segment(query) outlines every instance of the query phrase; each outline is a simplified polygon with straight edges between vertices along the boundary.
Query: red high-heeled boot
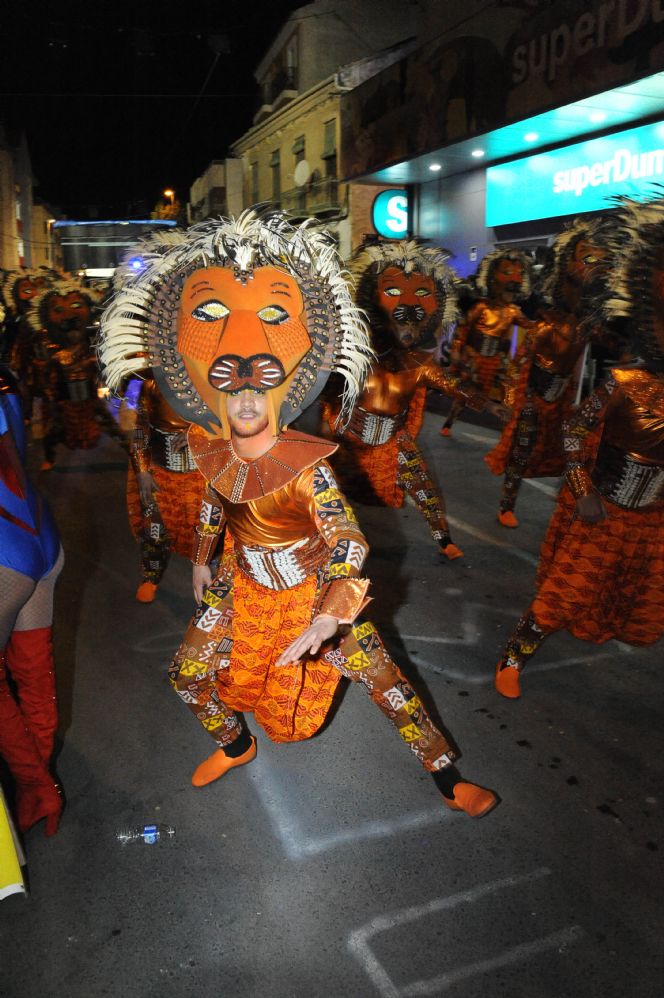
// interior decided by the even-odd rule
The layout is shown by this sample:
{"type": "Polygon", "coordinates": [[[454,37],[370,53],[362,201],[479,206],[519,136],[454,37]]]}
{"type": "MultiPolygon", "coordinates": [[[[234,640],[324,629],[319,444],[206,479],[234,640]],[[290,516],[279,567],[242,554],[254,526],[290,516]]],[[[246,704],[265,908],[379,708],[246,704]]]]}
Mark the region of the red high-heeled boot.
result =
{"type": "Polygon", "coordinates": [[[0,656],[0,753],[6,762],[16,782],[17,790],[17,820],[20,831],[25,832],[40,820],[46,819],[45,835],[53,835],[57,830],[63,807],[63,799],[38,749],[7,683],[3,652],[0,656]]]}
{"type": "Polygon", "coordinates": [[[6,649],[7,665],[16,686],[21,712],[42,759],[48,765],[51,759],[57,723],[57,710],[53,655],[52,628],[48,627],[13,632],[6,649]]]}

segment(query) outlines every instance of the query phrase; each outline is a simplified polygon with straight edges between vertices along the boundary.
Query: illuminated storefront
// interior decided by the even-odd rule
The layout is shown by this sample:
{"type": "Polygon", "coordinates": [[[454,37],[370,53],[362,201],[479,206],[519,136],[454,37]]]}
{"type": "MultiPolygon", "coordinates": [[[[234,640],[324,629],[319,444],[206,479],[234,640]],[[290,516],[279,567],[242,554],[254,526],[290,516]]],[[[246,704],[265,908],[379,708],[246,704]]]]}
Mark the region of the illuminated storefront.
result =
{"type": "Polygon", "coordinates": [[[474,271],[478,260],[498,242],[534,247],[548,242],[575,214],[605,210],[615,194],[646,196],[664,181],[664,12],[664,0],[591,0],[584,6],[561,3],[543,4],[524,12],[523,5],[496,2],[454,23],[446,5],[424,3],[428,18],[419,44],[410,54],[344,97],[341,165],[344,176],[355,184],[390,184],[407,190],[408,234],[430,239],[453,252],[455,269],[465,275],[474,271]]]}

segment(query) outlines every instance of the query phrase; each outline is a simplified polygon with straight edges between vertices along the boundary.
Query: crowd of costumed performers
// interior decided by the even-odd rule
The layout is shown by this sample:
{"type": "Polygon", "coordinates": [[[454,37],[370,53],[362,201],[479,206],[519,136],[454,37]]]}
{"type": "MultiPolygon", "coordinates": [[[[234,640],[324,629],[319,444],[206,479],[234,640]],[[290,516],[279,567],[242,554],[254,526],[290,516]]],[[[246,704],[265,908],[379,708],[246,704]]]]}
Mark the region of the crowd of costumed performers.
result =
{"type": "MultiPolygon", "coordinates": [[[[531,261],[522,251],[509,249],[496,249],[482,260],[475,279],[475,287],[478,297],[469,307],[456,328],[450,346],[450,369],[464,385],[471,386],[488,399],[501,403],[506,400],[506,387],[511,381],[512,363],[520,339],[532,323],[522,312],[519,302],[527,298],[531,292],[531,261]]],[[[455,401],[441,430],[441,435],[449,436],[455,421],[466,403],[460,399],[455,401]]]]}
{"type": "Polygon", "coordinates": [[[503,696],[516,699],[521,695],[520,672],[547,635],[562,629],[587,642],[602,643],[614,638],[633,646],[648,646],[659,640],[664,632],[664,201],[640,202],[623,199],[607,239],[610,262],[597,320],[611,324],[618,320],[637,364],[614,367],[608,378],[565,419],[562,435],[566,459],[565,480],[541,549],[535,596],[508,642],[496,672],[496,687],[503,696]]]}
{"type": "Polygon", "coordinates": [[[168,403],[192,424],[187,436],[193,459],[206,484],[193,546],[193,586],[199,605],[171,665],[172,686],[213,739],[216,751],[196,767],[191,782],[200,788],[256,758],[256,742],[241,714],[252,711],[255,721],[274,742],[295,742],[315,735],[325,720],[342,676],[362,685],[433,780],[448,807],[477,817],[488,812],[499,800],[493,792],[463,778],[455,766],[457,753],[386,649],[373,623],[363,616],[370,581],[361,575],[368,545],[327,461],[337,444],[287,428],[315,401],[333,372],[343,379],[340,420],[347,423],[374,360],[368,329],[349,292],[332,239],[305,224],[294,228],[282,214],[248,211],[235,220],[209,221],[190,228],[185,241],[153,255],[140,275],[126,283],[102,316],[100,354],[108,384],[115,388],[136,371],[149,367],[168,403]],[[209,567],[223,531],[226,537],[216,572],[209,567]]]}
{"type": "Polygon", "coordinates": [[[374,497],[386,506],[402,507],[406,493],[424,517],[442,554],[451,560],[464,556],[462,550],[452,541],[441,487],[435,484],[416,441],[422,426],[427,390],[431,388],[452,398],[457,406],[500,413],[502,408],[479,387],[460,388],[460,378],[439,366],[431,356],[458,316],[454,287],[456,276],[446,262],[446,252],[414,241],[393,242],[382,240],[362,245],[349,263],[356,285],[355,301],[368,317],[375,357],[348,422],[341,421],[338,391],[324,406],[324,417],[330,429],[339,437],[341,448],[338,460],[341,476],[365,502],[374,497]]]}
{"type": "MultiPolygon", "coordinates": [[[[51,635],[53,588],[63,560],[55,525],[25,471],[25,433],[33,399],[43,398],[45,467],[53,466],[56,444],[90,448],[103,430],[122,436],[97,393],[100,383],[132,403],[132,418],[123,428],[130,459],[126,500],[131,528],[140,548],[141,576],[135,599],[152,603],[172,551],[191,558],[196,609],[168,670],[173,689],[213,740],[213,753],[193,768],[192,784],[201,788],[254,759],[257,745],[244,713],[276,743],[307,739],[322,728],[342,678],[361,684],[427,772],[448,807],[478,817],[491,811],[499,797],[457,770],[458,754],[365,615],[370,581],[362,574],[368,546],[346,494],[395,508],[412,498],[446,560],[463,556],[450,535],[442,493],[416,444],[430,388],[452,400],[444,437],[464,407],[490,413],[505,425],[486,461],[493,473],[505,476],[497,519],[503,527],[516,527],[515,505],[523,477],[563,476],[563,484],[542,547],[534,597],[507,644],[495,672],[495,689],[506,698],[519,698],[521,670],[546,636],[560,629],[596,644],[613,638],[641,647],[660,640],[664,622],[664,198],[640,201],[623,199],[597,218],[575,220],[554,240],[549,261],[534,290],[529,257],[502,247],[487,255],[459,308],[459,281],[444,250],[417,240],[365,240],[344,269],[329,234],[262,206],[140,243],[141,271],[122,266],[102,316],[96,358],[90,336],[92,294],[52,273],[2,274],[3,361],[0,400],[0,750],[17,784],[16,819],[22,832],[45,817],[47,834],[56,831],[63,803],[51,759],[56,722],[51,635]],[[605,379],[589,386],[583,377],[587,357],[597,346],[616,360],[605,379]],[[297,428],[316,412],[322,435],[313,437],[297,428]],[[451,342],[451,364],[439,363],[441,341],[451,342]]],[[[451,446],[436,435],[442,456],[451,446]]]]}

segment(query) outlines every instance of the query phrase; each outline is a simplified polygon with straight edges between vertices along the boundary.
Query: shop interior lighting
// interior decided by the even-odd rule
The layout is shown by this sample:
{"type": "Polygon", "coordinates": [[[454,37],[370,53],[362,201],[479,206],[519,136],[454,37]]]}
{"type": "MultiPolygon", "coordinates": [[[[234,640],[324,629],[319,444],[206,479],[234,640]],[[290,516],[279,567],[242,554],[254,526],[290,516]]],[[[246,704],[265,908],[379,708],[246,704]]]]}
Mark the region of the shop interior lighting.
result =
{"type": "Polygon", "coordinates": [[[539,138],[539,133],[532,131],[528,131],[524,136],[524,141],[529,142],[536,142],[539,138]]]}
{"type": "Polygon", "coordinates": [[[473,150],[472,149],[471,155],[475,158],[480,158],[484,156],[486,152],[482,149],[478,148],[473,150]]]}
{"type": "Polygon", "coordinates": [[[432,172],[436,172],[441,171],[442,167],[440,163],[433,163],[429,165],[429,170],[432,172]]]}
{"type": "Polygon", "coordinates": [[[589,116],[589,121],[594,124],[598,124],[606,120],[607,116],[605,112],[601,111],[593,111],[589,116]]]}

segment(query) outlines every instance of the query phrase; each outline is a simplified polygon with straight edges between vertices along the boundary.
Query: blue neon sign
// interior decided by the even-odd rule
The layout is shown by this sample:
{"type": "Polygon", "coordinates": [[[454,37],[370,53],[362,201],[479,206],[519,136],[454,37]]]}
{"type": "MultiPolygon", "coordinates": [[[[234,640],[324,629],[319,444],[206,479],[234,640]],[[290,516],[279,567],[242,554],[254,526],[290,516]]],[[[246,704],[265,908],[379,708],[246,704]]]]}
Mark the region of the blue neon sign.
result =
{"type": "Polygon", "coordinates": [[[405,189],[394,189],[381,192],[375,197],[372,208],[372,223],[377,233],[386,238],[400,239],[407,235],[409,222],[408,203],[408,195],[405,189]]]}
{"type": "Polygon", "coordinates": [[[664,182],[664,122],[639,127],[487,169],[486,223],[488,227],[536,219],[579,214],[608,208],[607,198],[616,195],[642,196],[651,191],[654,184],[664,182]]]}

